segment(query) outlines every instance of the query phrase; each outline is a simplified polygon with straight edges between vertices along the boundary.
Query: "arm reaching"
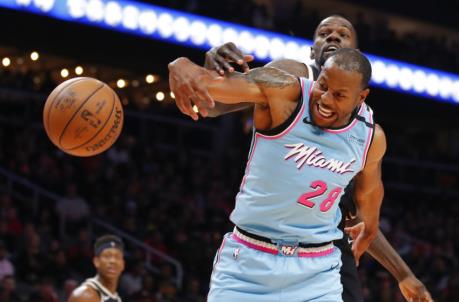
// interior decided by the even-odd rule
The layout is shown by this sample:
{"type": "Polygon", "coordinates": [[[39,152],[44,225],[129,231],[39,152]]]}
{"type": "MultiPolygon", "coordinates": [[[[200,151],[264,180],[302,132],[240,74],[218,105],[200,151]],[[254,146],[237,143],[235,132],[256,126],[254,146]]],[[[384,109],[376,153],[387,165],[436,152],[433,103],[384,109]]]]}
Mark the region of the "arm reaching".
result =
{"type": "Polygon", "coordinates": [[[212,81],[207,83],[204,78],[204,85],[206,85],[211,96],[219,100],[223,103],[230,104],[239,103],[243,100],[254,103],[270,105],[274,102],[287,101],[292,101],[297,99],[300,94],[300,83],[296,77],[276,68],[270,67],[263,67],[250,70],[248,73],[241,73],[235,72],[228,74],[223,81],[212,81]]]}
{"type": "MultiPolygon", "coordinates": [[[[434,302],[433,301],[430,294],[422,282],[416,278],[414,274],[408,266],[387,240],[381,230],[379,230],[377,235],[373,242],[370,245],[367,252],[392,274],[397,280],[403,296],[408,301],[434,302]]],[[[345,222],[351,224],[356,223],[354,226],[348,227],[344,230],[353,238],[357,238],[359,234],[363,229],[364,225],[362,222],[358,223],[359,219],[357,218],[354,220],[345,222]]]]}
{"type": "Polygon", "coordinates": [[[366,164],[363,170],[356,176],[355,185],[354,198],[359,216],[362,220],[364,224],[364,228],[353,241],[352,248],[357,266],[361,256],[368,248],[377,235],[379,227],[379,217],[380,209],[384,193],[384,189],[381,177],[381,169],[382,159],[386,150],[386,139],[382,128],[376,124],[373,141],[368,153],[366,164]]]}
{"type": "MultiPolygon", "coordinates": [[[[267,67],[271,67],[279,69],[284,71],[292,75],[299,77],[312,77],[312,75],[309,75],[308,69],[305,64],[295,60],[289,59],[279,59],[269,63],[264,66],[267,67]]],[[[253,106],[253,104],[245,102],[237,104],[226,104],[219,102],[217,99],[214,107],[210,108],[205,108],[205,113],[206,111],[208,117],[217,117],[224,114],[231,112],[240,111],[244,110],[253,106]]],[[[207,69],[218,70],[215,65],[207,62],[211,62],[213,57],[217,52],[216,50],[206,53],[206,62],[205,66],[207,69]]],[[[239,60],[247,58],[241,53],[232,53],[239,58],[239,60]]],[[[227,69],[228,72],[233,72],[234,69],[231,70],[227,69]]],[[[249,72],[248,67],[243,70],[249,72]]],[[[217,60],[221,61],[221,57],[217,60]]],[[[219,68],[222,69],[221,65],[219,68]]]]}
{"type": "Polygon", "coordinates": [[[188,115],[194,120],[198,120],[198,114],[192,110],[193,104],[200,108],[200,112],[203,116],[207,116],[207,108],[213,108],[215,103],[212,97],[208,93],[207,89],[201,85],[197,79],[209,73],[206,70],[196,65],[186,58],[181,57],[168,64],[169,74],[169,85],[171,90],[175,96],[177,106],[182,113],[188,115]]]}
{"type": "Polygon", "coordinates": [[[205,93],[201,96],[197,95],[197,99],[205,97],[209,99],[218,99],[221,103],[230,104],[238,104],[242,102],[258,103],[270,105],[274,102],[289,101],[296,101],[301,91],[300,83],[296,77],[278,69],[273,67],[263,67],[253,69],[246,73],[233,72],[228,74],[224,77],[219,76],[217,72],[208,70],[195,64],[186,58],[179,58],[169,64],[170,74],[169,78],[171,90],[178,89],[190,93],[197,91],[205,93]],[[177,63],[180,62],[180,73],[192,76],[194,80],[192,84],[186,83],[179,87],[176,86],[177,82],[171,79],[173,73],[177,73],[177,63]]]}

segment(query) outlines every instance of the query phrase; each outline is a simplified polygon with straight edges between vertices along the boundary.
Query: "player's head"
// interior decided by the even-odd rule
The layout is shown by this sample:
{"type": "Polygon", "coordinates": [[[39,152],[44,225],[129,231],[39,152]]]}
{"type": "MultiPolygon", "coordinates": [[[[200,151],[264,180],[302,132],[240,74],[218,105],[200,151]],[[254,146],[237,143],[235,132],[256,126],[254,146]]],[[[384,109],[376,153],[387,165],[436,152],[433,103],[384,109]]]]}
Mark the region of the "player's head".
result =
{"type": "Polygon", "coordinates": [[[98,238],[94,245],[94,255],[93,262],[99,275],[106,279],[111,279],[116,280],[119,278],[125,267],[124,256],[124,245],[122,240],[118,237],[114,235],[105,235],[98,238]]]}
{"type": "Polygon", "coordinates": [[[369,94],[369,89],[368,87],[371,76],[371,65],[367,58],[359,50],[348,48],[344,48],[336,50],[333,55],[327,59],[314,85],[310,103],[310,111],[314,123],[320,127],[325,128],[337,128],[346,125],[349,121],[352,114],[363,102],[369,94]]]}
{"type": "Polygon", "coordinates": [[[325,63],[326,59],[330,57],[336,49],[345,48],[357,48],[358,46],[357,34],[353,26],[350,21],[343,17],[338,15],[332,15],[322,20],[315,30],[314,37],[314,43],[311,49],[311,53],[310,58],[315,60],[317,66],[320,67],[325,63]]]}

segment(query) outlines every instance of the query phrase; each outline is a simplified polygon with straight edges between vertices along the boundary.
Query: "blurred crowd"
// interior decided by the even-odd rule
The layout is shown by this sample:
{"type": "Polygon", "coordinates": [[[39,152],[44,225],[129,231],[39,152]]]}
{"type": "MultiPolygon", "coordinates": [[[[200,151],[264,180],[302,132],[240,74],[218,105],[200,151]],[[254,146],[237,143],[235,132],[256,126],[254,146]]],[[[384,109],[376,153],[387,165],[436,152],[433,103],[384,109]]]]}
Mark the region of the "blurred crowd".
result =
{"type": "MultiPolygon", "coordinates": [[[[451,40],[449,36],[427,35],[423,32],[411,32],[400,35],[388,26],[388,19],[366,15],[363,11],[354,16],[344,16],[350,18],[354,25],[358,34],[360,48],[366,52],[448,71],[455,72],[459,69],[459,57],[456,50],[459,46],[459,40],[451,40]]],[[[219,19],[283,33],[308,39],[312,39],[315,29],[322,19],[328,16],[318,11],[304,8],[301,0],[294,1],[281,5],[277,5],[272,13],[266,6],[255,1],[225,0],[220,1],[204,0],[174,1],[166,0],[147,0],[150,2],[159,5],[186,11],[219,19]]],[[[442,11],[436,15],[441,19],[448,11],[447,6],[452,8],[452,4],[445,1],[444,5],[431,5],[442,11]]],[[[430,15],[434,16],[431,9],[425,9],[432,6],[422,5],[422,13],[428,11],[430,15]]],[[[422,14],[416,18],[421,22],[427,21],[422,14]]],[[[394,1],[394,7],[401,7],[399,1],[394,1]]],[[[416,10],[405,10],[408,14],[420,11],[416,10]]],[[[336,7],[336,13],[340,14],[340,8],[336,7]]],[[[386,1],[378,5],[382,6],[386,5],[386,1]]],[[[454,17],[450,21],[457,22],[454,17]]]]}
{"type": "MultiPolygon", "coordinates": [[[[145,265],[146,256],[143,250],[127,242],[126,258],[127,264],[119,288],[124,301],[161,302],[205,302],[214,255],[224,234],[233,229],[229,217],[244,169],[251,134],[240,129],[250,129],[250,118],[236,114],[236,129],[231,130],[231,142],[217,158],[193,153],[187,141],[171,141],[175,136],[168,127],[145,126],[130,120],[118,142],[107,153],[91,158],[75,158],[64,154],[51,144],[40,124],[42,103],[29,102],[27,92],[47,94],[56,85],[48,72],[34,73],[26,70],[15,72],[0,68],[0,102],[9,102],[0,115],[0,167],[27,179],[60,196],[57,202],[42,202],[37,205],[27,198],[16,196],[0,185],[0,302],[24,301],[45,302],[66,301],[69,294],[81,281],[95,273],[92,263],[93,241],[102,231],[96,229],[92,219],[99,219],[120,229],[149,246],[179,260],[185,271],[183,286],[177,287],[175,268],[159,258],[152,258],[152,264],[159,269],[155,273],[145,265]],[[17,90],[25,93],[16,97],[23,100],[14,105],[10,97],[5,101],[4,90],[17,90]],[[176,148],[166,148],[158,142],[168,142],[176,148]],[[29,115],[23,115],[28,101],[29,115]]],[[[384,167],[385,181],[400,184],[409,184],[420,188],[400,190],[387,188],[381,219],[381,229],[419,278],[426,284],[437,302],[459,301],[459,223],[459,203],[447,191],[458,187],[459,173],[455,170],[437,170],[437,166],[457,164],[458,130],[440,131],[433,125],[411,125],[409,119],[403,127],[389,125],[385,127],[389,140],[389,156],[420,163],[431,162],[434,170],[389,164],[384,167]],[[420,190],[429,186],[439,189],[428,194],[420,190]]],[[[454,47],[441,38],[422,38],[415,34],[400,38],[383,23],[370,25],[362,14],[356,24],[362,50],[446,70],[457,70],[459,63],[454,47]]],[[[151,0],[149,2],[236,22],[310,38],[315,27],[323,17],[316,12],[306,12],[299,6],[291,11],[294,17],[270,16],[266,7],[250,1],[173,1],[151,0]]],[[[396,281],[375,260],[365,257],[361,263],[359,270],[367,302],[403,302],[396,281]]],[[[174,105],[155,102],[151,105],[157,113],[175,116],[178,125],[184,123],[174,105]]],[[[193,129],[189,135],[203,149],[210,149],[209,138],[193,129]]]]}
{"type": "MultiPolygon", "coordinates": [[[[175,279],[175,268],[157,257],[151,261],[160,270],[154,274],[144,263],[146,256],[142,249],[127,243],[127,267],[120,284],[120,293],[125,301],[184,302],[199,302],[205,300],[214,255],[224,234],[232,229],[229,217],[244,168],[250,135],[239,131],[233,139],[234,144],[219,158],[193,155],[187,147],[166,150],[155,144],[154,137],[143,138],[134,122],[128,122],[118,142],[107,153],[91,158],[76,158],[64,154],[50,143],[42,128],[31,127],[32,120],[19,127],[2,123],[0,130],[0,166],[37,184],[44,188],[61,196],[57,202],[41,202],[35,208],[31,202],[12,195],[4,187],[0,195],[0,302],[15,301],[64,301],[73,288],[83,280],[95,273],[91,263],[93,239],[99,234],[91,221],[96,218],[107,222],[140,240],[144,243],[177,259],[182,263],[185,273],[183,287],[178,289],[175,279]]],[[[428,287],[437,301],[453,301],[459,299],[458,226],[459,205],[447,195],[438,194],[428,195],[414,191],[405,193],[387,189],[381,221],[383,231],[417,275],[428,287]]],[[[382,302],[403,301],[394,279],[374,261],[367,257],[362,262],[359,270],[367,301],[382,302]]],[[[405,179],[413,177],[410,171],[405,179]]]]}

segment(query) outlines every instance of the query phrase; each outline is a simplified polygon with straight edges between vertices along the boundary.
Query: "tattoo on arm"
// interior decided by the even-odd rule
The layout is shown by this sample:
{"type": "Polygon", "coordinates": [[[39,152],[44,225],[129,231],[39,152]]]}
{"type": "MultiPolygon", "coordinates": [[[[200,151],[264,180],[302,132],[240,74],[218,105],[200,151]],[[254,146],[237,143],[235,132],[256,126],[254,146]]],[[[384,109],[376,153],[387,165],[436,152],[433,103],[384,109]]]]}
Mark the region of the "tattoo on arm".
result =
{"type": "Polygon", "coordinates": [[[237,73],[231,73],[227,75],[234,78],[240,78],[245,80],[251,83],[254,83],[262,87],[267,88],[284,88],[295,84],[297,80],[296,77],[276,68],[270,67],[263,67],[259,68],[251,69],[247,74],[237,73]]]}

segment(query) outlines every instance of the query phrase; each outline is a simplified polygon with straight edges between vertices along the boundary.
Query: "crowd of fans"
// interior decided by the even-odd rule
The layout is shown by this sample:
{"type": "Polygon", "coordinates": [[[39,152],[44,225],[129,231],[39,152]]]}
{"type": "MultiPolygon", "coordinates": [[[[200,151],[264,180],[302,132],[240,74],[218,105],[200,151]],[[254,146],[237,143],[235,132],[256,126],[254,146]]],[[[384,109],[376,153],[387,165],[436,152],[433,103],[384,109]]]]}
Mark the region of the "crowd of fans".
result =
{"type": "MultiPolygon", "coordinates": [[[[75,158],[58,151],[49,141],[40,125],[42,103],[29,103],[29,116],[9,103],[3,110],[0,129],[0,166],[62,197],[56,202],[40,203],[37,208],[28,200],[16,197],[4,187],[0,187],[0,302],[25,301],[50,302],[65,301],[71,291],[82,281],[95,273],[92,263],[94,237],[101,234],[91,221],[96,218],[115,226],[146,244],[179,260],[185,271],[183,287],[177,287],[174,267],[159,258],[153,258],[152,263],[159,271],[153,273],[145,263],[145,252],[141,249],[127,242],[126,270],[121,279],[119,292],[126,301],[174,302],[200,302],[205,300],[214,255],[224,234],[233,229],[229,217],[243,172],[251,134],[241,131],[241,124],[250,124],[250,120],[242,119],[228,141],[232,141],[218,157],[192,154],[188,140],[170,143],[176,148],[165,148],[158,143],[173,137],[166,126],[159,131],[149,124],[147,133],[137,122],[127,122],[119,141],[107,153],[91,158],[75,158]],[[12,116],[18,123],[9,125],[12,116]]],[[[459,245],[456,239],[459,235],[459,206],[447,192],[457,187],[459,176],[456,170],[442,171],[434,167],[457,162],[457,129],[438,134],[434,125],[411,125],[408,120],[402,130],[394,126],[385,127],[389,140],[388,156],[421,163],[426,159],[433,163],[433,170],[390,164],[384,166],[385,181],[424,187],[436,187],[439,191],[427,193],[410,189],[387,189],[382,213],[381,228],[418,277],[426,284],[436,301],[447,302],[459,300],[459,245]],[[422,144],[429,140],[429,149],[422,144]]],[[[149,2],[263,28],[274,29],[309,38],[322,17],[316,12],[305,13],[300,7],[293,9],[294,16],[286,20],[279,16],[270,16],[266,7],[247,1],[156,1],[149,2]]],[[[418,36],[398,37],[382,24],[368,24],[361,16],[356,25],[362,48],[371,52],[447,70],[459,67],[458,57],[437,38],[425,39],[418,36]],[[427,55],[434,49],[436,56],[427,55]]],[[[395,280],[371,258],[365,257],[361,263],[359,271],[367,301],[382,302],[403,301],[395,280]]],[[[4,89],[47,94],[56,84],[48,72],[13,71],[1,68],[0,73],[0,103],[4,89]]],[[[177,116],[177,109],[172,105],[153,103],[154,111],[177,116]]],[[[203,149],[212,147],[207,136],[200,137],[194,132],[194,140],[199,139],[203,149]]],[[[29,96],[25,94],[16,97],[24,99],[16,106],[23,106],[29,96]]]]}
{"type": "MultiPolygon", "coordinates": [[[[145,252],[128,243],[126,270],[120,282],[120,292],[126,301],[185,302],[205,301],[213,258],[224,233],[233,230],[229,219],[243,170],[250,136],[240,131],[233,139],[234,145],[219,158],[192,155],[187,147],[166,150],[142,137],[136,124],[127,122],[119,141],[108,152],[93,158],[76,158],[63,154],[49,142],[42,128],[27,126],[20,127],[3,124],[0,128],[0,166],[35,183],[48,190],[62,196],[56,203],[40,203],[36,209],[26,200],[15,199],[7,190],[0,193],[0,301],[63,301],[77,284],[95,273],[91,263],[93,240],[97,233],[90,219],[97,218],[111,224],[156,249],[179,260],[185,268],[184,287],[178,288],[175,281],[175,268],[157,257],[152,264],[159,268],[159,273],[152,273],[145,264],[145,252]],[[65,220],[64,233],[61,222],[65,220]]],[[[407,193],[387,189],[382,216],[381,227],[387,236],[416,274],[430,289],[437,301],[452,301],[459,297],[459,281],[458,245],[459,227],[455,221],[459,214],[459,207],[446,195],[439,194],[427,195],[414,191],[407,193]]],[[[367,301],[383,302],[403,301],[394,279],[372,259],[366,257],[359,268],[367,301]]],[[[407,180],[413,175],[407,172],[407,180]]],[[[34,124],[32,120],[24,125],[34,124]]]]}

